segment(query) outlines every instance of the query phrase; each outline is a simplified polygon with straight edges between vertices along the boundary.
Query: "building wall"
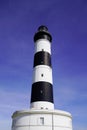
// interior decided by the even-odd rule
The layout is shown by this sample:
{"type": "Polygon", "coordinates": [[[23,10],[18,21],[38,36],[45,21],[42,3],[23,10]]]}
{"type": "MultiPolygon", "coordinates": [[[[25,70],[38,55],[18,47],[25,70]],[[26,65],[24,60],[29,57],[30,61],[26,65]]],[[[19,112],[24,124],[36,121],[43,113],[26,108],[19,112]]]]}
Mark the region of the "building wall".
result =
{"type": "Polygon", "coordinates": [[[25,113],[22,114],[17,116],[13,118],[12,129],[13,130],[72,130],[72,120],[69,116],[58,114],[60,115],[53,113],[44,113],[40,114],[38,113],[24,114],[25,113]]]}

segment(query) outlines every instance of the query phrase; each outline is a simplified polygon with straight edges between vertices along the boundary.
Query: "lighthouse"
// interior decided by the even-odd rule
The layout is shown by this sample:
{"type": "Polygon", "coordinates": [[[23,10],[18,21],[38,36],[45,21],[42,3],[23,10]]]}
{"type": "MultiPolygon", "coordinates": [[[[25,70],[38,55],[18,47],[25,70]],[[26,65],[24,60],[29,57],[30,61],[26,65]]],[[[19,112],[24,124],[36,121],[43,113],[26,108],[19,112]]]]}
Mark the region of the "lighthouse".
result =
{"type": "Polygon", "coordinates": [[[40,26],[38,29],[37,33],[34,36],[35,47],[34,62],[33,69],[34,71],[33,76],[33,80],[31,96],[31,108],[40,109],[54,109],[53,96],[53,86],[52,71],[51,54],[51,44],[52,38],[49,32],[48,31],[47,27],[44,26],[40,26]]]}
{"type": "Polygon", "coordinates": [[[12,118],[12,130],[51,130],[72,130],[72,117],[70,113],[65,111],[59,110],[55,110],[54,108],[53,89],[53,81],[52,70],[51,51],[52,37],[48,30],[49,29],[45,26],[40,26],[34,36],[34,43],[35,49],[34,53],[33,72],[33,77],[31,91],[30,109],[17,111],[13,113],[12,118]]]}

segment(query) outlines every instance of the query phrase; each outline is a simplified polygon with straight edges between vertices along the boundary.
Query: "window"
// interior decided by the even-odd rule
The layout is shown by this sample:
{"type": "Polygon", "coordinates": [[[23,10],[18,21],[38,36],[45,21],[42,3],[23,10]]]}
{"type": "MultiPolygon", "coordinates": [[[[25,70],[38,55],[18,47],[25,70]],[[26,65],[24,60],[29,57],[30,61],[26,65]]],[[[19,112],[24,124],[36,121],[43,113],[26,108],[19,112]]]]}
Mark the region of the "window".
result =
{"type": "Polygon", "coordinates": [[[45,75],[41,74],[41,78],[42,77],[45,75]]]}
{"type": "Polygon", "coordinates": [[[44,125],[44,117],[40,117],[40,124],[43,125],[44,125]]]}

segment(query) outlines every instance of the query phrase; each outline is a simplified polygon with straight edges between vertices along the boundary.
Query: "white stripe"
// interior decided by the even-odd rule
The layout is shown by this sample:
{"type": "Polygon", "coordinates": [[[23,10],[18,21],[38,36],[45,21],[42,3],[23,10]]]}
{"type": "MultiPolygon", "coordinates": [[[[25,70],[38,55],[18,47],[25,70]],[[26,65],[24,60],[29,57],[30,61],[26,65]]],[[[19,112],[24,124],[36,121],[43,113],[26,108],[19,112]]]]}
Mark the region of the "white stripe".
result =
{"type": "Polygon", "coordinates": [[[41,51],[45,51],[51,54],[51,44],[48,40],[44,39],[40,39],[36,41],[35,46],[35,53],[41,51]]]}
{"type": "Polygon", "coordinates": [[[31,108],[34,109],[32,108],[39,109],[54,109],[54,104],[50,102],[42,101],[36,101],[38,102],[34,102],[30,104],[30,108],[31,108]]]}
{"type": "Polygon", "coordinates": [[[43,81],[48,82],[52,84],[53,83],[52,76],[52,68],[48,66],[42,65],[38,65],[40,66],[36,66],[33,71],[33,83],[40,81],[43,81]]]}

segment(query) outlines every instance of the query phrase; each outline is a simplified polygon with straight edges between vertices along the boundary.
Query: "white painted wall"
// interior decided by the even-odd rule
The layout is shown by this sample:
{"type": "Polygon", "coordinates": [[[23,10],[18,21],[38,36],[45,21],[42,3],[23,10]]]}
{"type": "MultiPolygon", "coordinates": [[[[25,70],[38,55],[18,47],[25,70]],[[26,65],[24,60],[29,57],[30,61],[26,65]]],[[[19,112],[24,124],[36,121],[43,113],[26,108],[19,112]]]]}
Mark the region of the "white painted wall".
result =
{"type": "Polygon", "coordinates": [[[33,102],[30,104],[30,108],[41,109],[50,109],[50,110],[54,109],[54,104],[50,102],[44,101],[36,101],[38,102],[33,102]]]}
{"type": "Polygon", "coordinates": [[[72,119],[70,114],[66,112],[62,111],[54,110],[53,111],[49,110],[35,110],[31,109],[29,112],[29,110],[25,111],[20,111],[18,112],[13,114],[13,123],[14,121],[13,125],[12,130],[72,130],[72,119]]]}
{"type": "Polygon", "coordinates": [[[52,68],[48,66],[43,65],[39,65],[39,66],[34,67],[33,74],[33,83],[36,82],[41,81],[50,82],[52,84],[53,83],[52,78],[52,68]],[[43,75],[43,76],[42,77],[42,75],[43,75]]]}
{"type": "Polygon", "coordinates": [[[40,39],[36,41],[35,46],[35,53],[43,50],[51,54],[51,44],[48,40],[44,39],[40,39]]]}

